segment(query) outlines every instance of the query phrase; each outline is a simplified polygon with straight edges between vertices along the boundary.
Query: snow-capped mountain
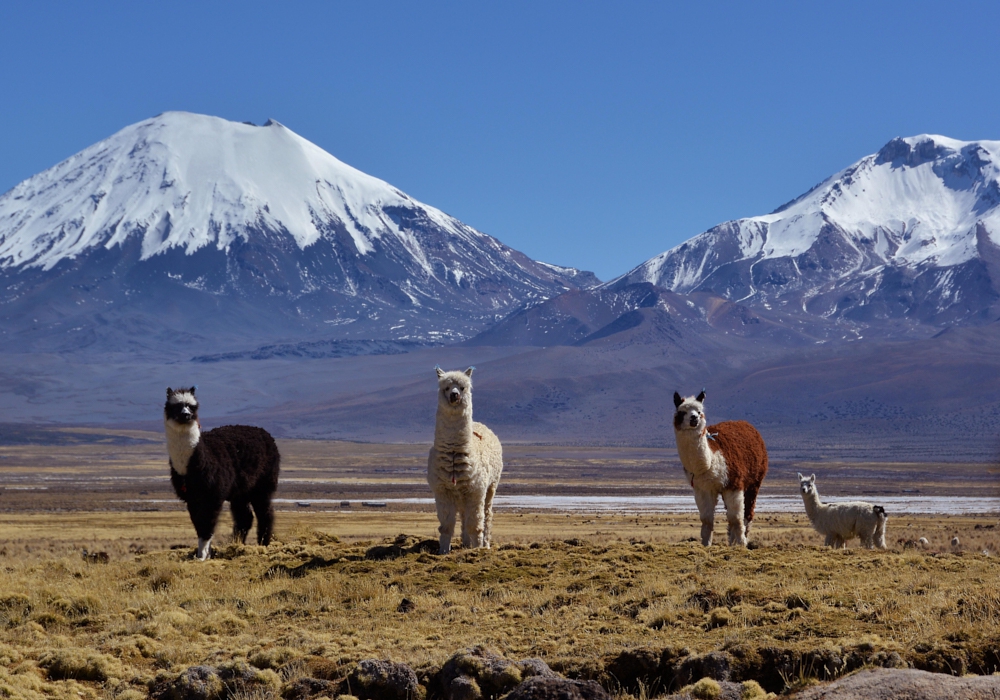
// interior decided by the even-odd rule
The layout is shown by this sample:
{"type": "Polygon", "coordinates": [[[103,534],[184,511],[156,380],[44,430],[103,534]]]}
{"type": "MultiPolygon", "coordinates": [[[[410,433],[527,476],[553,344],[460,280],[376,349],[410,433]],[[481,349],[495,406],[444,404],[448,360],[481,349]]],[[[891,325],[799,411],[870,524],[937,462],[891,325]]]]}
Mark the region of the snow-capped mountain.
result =
{"type": "Polygon", "coordinates": [[[993,320],[1000,295],[1000,141],[963,142],[939,136],[925,135],[893,139],[877,153],[866,157],[770,214],[723,223],[648,261],[607,285],[649,282],[677,292],[709,291],[746,304],[803,311],[815,316],[863,321],[901,319],[936,324],[993,320]]]}
{"type": "Polygon", "coordinates": [[[517,306],[598,281],[590,273],[537,262],[435,208],[419,202],[385,182],[354,169],[275,121],[259,126],[182,112],[168,112],[128,127],[0,195],[0,314],[5,321],[0,343],[22,334],[47,337],[46,348],[73,348],[112,325],[133,325],[132,341],[151,332],[190,334],[191,338],[207,338],[222,332],[264,342],[316,333],[341,337],[434,340],[468,336],[517,306]]]}

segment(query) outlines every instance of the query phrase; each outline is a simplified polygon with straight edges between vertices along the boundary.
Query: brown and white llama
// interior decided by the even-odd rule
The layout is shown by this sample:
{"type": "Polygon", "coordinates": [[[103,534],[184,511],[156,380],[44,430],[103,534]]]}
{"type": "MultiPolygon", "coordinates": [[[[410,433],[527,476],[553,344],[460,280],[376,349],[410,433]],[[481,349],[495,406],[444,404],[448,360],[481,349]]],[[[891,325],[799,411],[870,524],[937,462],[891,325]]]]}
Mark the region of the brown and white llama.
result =
{"type": "Polygon", "coordinates": [[[702,525],[701,536],[703,545],[710,546],[712,542],[715,510],[720,494],[727,510],[729,545],[746,546],[748,533],[753,519],[757,495],[768,468],[768,458],[765,444],[760,434],[750,423],[743,421],[727,421],[708,426],[704,410],[705,390],[696,397],[683,398],[675,391],[674,398],[675,408],[674,425],[679,457],[686,476],[694,491],[702,525]]]}

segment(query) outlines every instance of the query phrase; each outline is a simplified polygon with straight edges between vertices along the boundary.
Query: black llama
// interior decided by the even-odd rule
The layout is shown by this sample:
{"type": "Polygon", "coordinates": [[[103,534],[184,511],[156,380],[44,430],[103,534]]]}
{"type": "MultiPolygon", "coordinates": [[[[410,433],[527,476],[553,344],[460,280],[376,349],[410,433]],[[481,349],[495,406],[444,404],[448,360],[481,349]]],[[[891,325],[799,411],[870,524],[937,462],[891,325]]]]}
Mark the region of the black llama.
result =
{"type": "Polygon", "coordinates": [[[172,484],[179,498],[186,502],[188,511],[198,536],[197,558],[203,561],[208,558],[211,540],[224,502],[229,500],[234,523],[233,539],[244,542],[257,514],[257,544],[268,545],[273,535],[274,513],[271,501],[278,484],[280,457],[275,441],[267,431],[257,427],[238,425],[224,426],[202,433],[197,414],[198,402],[193,388],[174,390],[168,387],[164,415],[172,484]]]}

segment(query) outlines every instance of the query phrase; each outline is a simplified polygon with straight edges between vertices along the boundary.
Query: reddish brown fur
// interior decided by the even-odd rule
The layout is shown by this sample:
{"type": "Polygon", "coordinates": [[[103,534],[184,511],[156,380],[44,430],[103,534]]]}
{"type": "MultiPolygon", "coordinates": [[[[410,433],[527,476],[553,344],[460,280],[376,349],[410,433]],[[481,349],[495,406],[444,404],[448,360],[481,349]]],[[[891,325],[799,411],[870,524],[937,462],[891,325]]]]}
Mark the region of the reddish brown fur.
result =
{"type": "Polygon", "coordinates": [[[722,451],[728,468],[728,481],[727,488],[744,491],[744,520],[749,523],[753,519],[757,493],[768,469],[768,458],[766,446],[759,432],[747,421],[727,421],[715,425],[707,426],[707,433],[714,438],[708,440],[710,449],[714,452],[722,451]]]}

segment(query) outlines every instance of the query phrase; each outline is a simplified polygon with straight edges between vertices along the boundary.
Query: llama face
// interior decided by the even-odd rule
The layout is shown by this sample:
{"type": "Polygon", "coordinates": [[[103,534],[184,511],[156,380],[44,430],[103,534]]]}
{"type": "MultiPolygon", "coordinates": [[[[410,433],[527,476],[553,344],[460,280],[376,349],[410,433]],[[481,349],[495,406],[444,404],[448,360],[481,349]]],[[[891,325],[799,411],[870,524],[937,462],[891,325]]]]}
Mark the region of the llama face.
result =
{"type": "Polygon", "coordinates": [[[472,388],[471,377],[472,367],[464,372],[456,371],[446,372],[437,367],[439,382],[439,404],[450,410],[460,411],[471,405],[471,392],[472,388]]]}
{"type": "Polygon", "coordinates": [[[167,388],[167,399],[164,410],[165,419],[181,425],[185,425],[192,422],[197,422],[198,401],[195,397],[195,389],[193,388],[174,390],[167,388]]]}
{"type": "Polygon", "coordinates": [[[800,490],[803,495],[810,495],[816,493],[815,484],[815,473],[809,477],[805,477],[800,473],[797,474],[800,481],[800,490]]]}
{"type": "Polygon", "coordinates": [[[675,392],[674,399],[676,411],[674,415],[674,426],[676,431],[689,430],[700,431],[707,426],[707,419],[704,412],[704,391],[697,397],[682,398],[675,392]]]}

